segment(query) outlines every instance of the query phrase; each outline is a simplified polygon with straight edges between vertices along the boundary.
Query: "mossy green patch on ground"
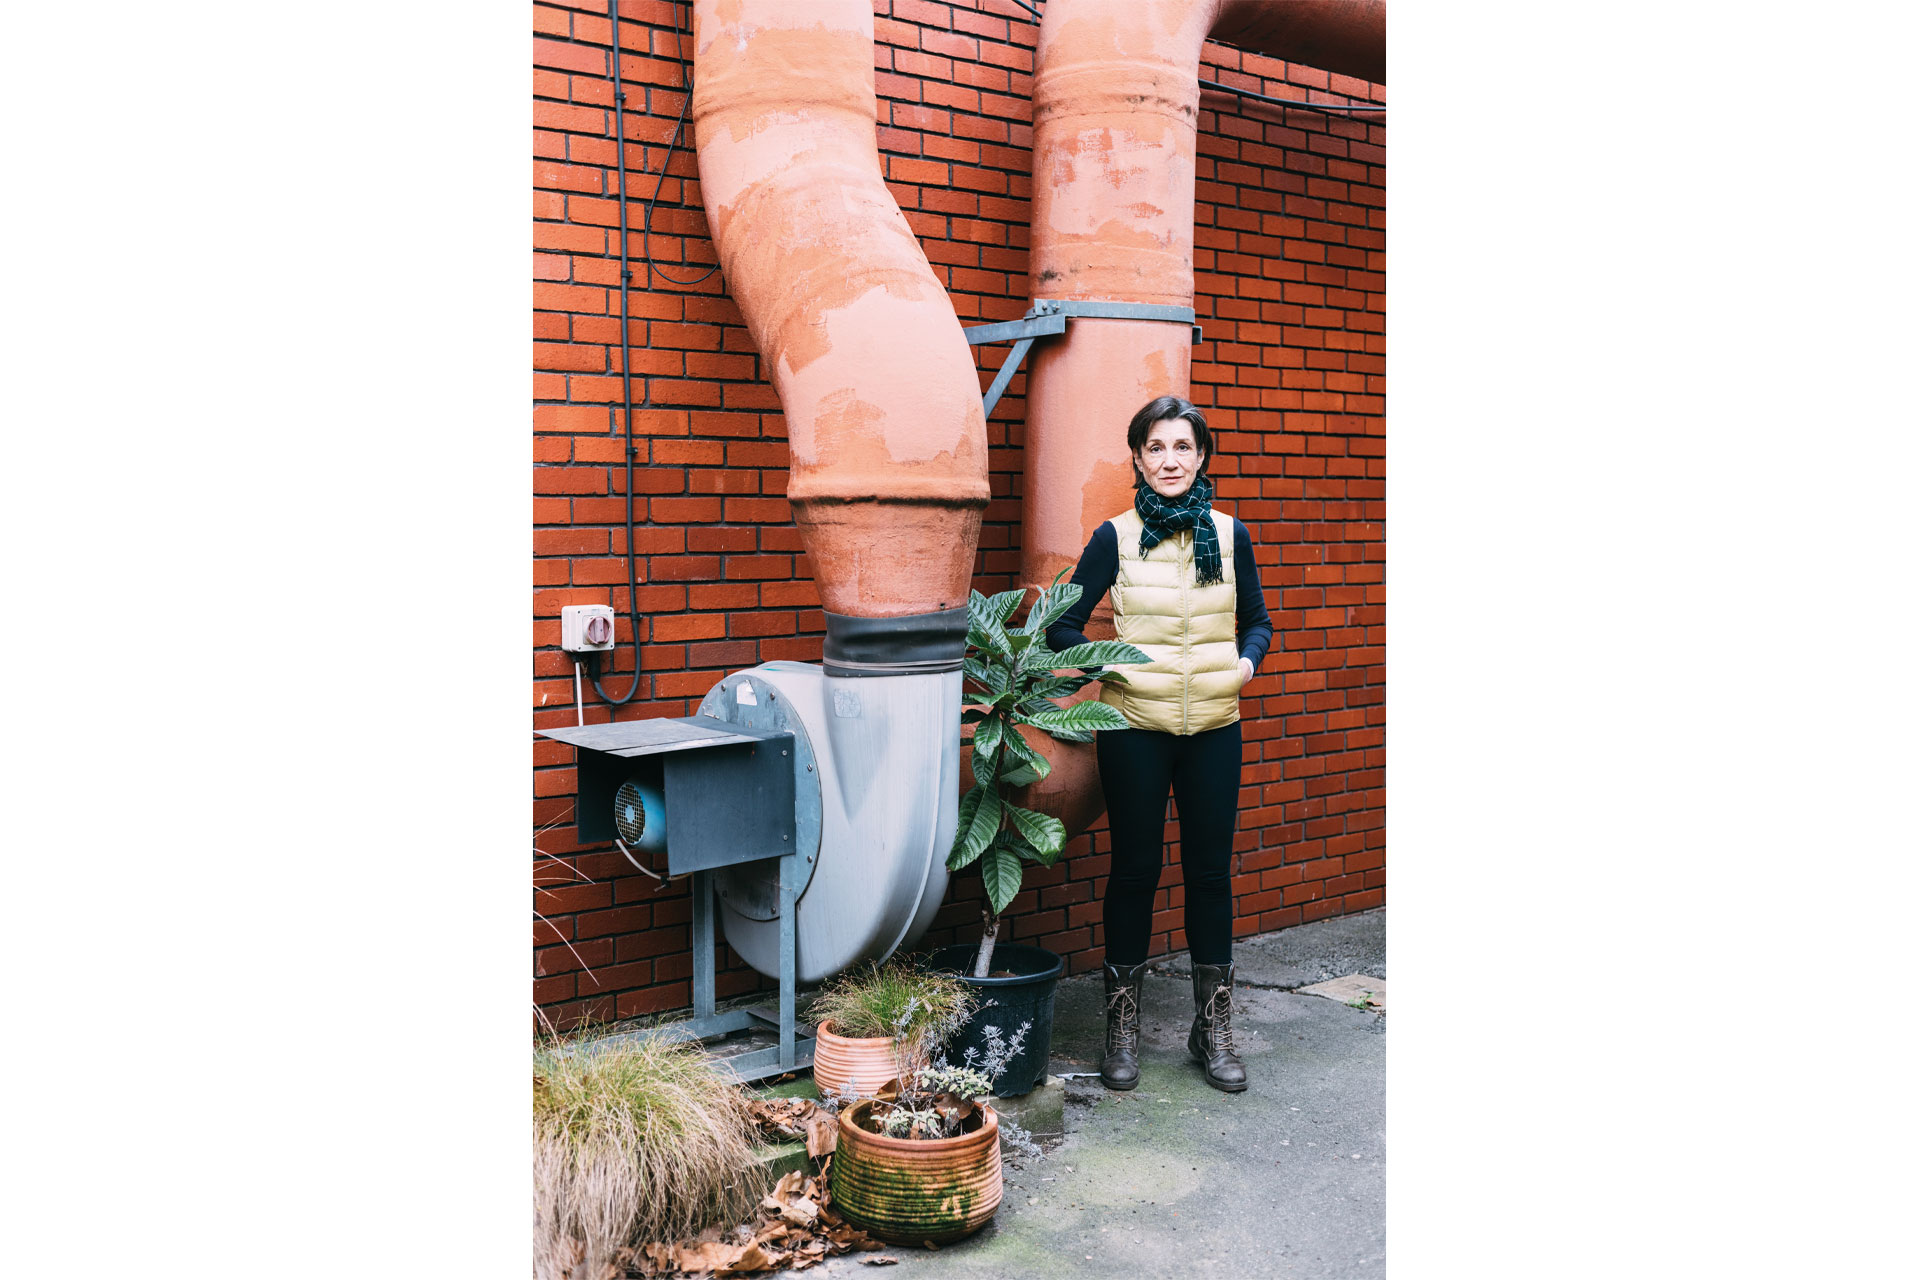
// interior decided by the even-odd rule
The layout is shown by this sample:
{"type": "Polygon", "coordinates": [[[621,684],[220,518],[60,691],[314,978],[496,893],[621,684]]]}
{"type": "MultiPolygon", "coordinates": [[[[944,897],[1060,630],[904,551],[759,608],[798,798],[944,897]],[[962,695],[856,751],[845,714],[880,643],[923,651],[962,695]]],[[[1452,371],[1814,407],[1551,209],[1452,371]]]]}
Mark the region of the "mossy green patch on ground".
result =
{"type": "Polygon", "coordinates": [[[818,1090],[809,1068],[808,1073],[789,1080],[781,1081],[754,1089],[759,1096],[769,1098],[801,1098],[818,1099],[818,1090]]]}
{"type": "Polygon", "coordinates": [[[804,1174],[812,1171],[812,1164],[807,1154],[804,1142],[796,1140],[756,1147],[756,1162],[766,1170],[766,1176],[770,1182],[775,1182],[788,1172],[800,1172],[804,1174]]]}

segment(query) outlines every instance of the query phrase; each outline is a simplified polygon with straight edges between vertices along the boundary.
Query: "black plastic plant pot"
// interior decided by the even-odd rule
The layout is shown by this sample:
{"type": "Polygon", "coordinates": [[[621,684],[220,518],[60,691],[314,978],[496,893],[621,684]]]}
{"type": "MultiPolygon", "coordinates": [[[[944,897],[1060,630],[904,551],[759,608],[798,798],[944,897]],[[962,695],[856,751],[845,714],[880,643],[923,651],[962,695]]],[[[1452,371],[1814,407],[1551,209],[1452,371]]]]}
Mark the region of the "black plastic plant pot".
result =
{"type": "Polygon", "coordinates": [[[1025,1023],[1031,1022],[1023,1048],[1008,1064],[996,1083],[994,1093],[1002,1098],[1025,1095],[1046,1077],[1049,1061],[1055,990],[1065,968],[1065,959],[1041,947],[999,942],[992,952],[992,969],[1009,975],[980,979],[969,976],[978,947],[958,944],[933,951],[927,960],[931,969],[958,974],[977,996],[981,1006],[948,1044],[945,1055],[954,1065],[962,1064],[968,1047],[984,1054],[986,1047],[985,1027],[998,1026],[1004,1039],[1025,1023]]]}

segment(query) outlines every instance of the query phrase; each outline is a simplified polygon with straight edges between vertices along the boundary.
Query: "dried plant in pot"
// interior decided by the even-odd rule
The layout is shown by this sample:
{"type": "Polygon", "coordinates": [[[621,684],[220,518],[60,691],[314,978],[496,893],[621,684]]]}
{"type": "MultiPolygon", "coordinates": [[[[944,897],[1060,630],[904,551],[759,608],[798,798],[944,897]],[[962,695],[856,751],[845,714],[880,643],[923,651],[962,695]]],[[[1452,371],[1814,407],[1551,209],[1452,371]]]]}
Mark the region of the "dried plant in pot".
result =
{"type": "Polygon", "coordinates": [[[975,1004],[970,990],[952,975],[928,971],[903,961],[858,967],[830,981],[815,998],[807,1014],[817,1025],[813,1072],[821,1096],[876,1097],[886,1082],[901,1078],[930,1061],[956,1025],[963,1023],[975,1004]]]}
{"type": "Polygon", "coordinates": [[[919,1068],[902,1078],[900,1093],[892,1099],[864,1099],[840,1109],[836,1146],[830,1168],[832,1204],[848,1222],[883,1240],[901,1244],[942,1244],[973,1234],[995,1215],[1003,1194],[1000,1118],[986,1101],[993,1078],[980,1070],[943,1064],[919,1068]]]}

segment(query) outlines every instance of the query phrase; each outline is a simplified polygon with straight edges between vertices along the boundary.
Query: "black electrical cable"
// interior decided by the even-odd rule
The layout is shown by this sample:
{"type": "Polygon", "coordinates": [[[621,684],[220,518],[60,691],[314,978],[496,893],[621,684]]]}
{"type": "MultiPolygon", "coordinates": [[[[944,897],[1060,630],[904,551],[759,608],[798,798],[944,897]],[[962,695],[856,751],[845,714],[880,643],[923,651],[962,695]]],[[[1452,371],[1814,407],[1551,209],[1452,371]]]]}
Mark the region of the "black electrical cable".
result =
{"type": "Polygon", "coordinates": [[[621,76],[618,0],[607,0],[612,30],[610,55],[615,83],[616,164],[618,176],[620,255],[622,376],[625,413],[625,502],[630,621],[635,652],[635,669],[629,690],[617,699],[608,694],[599,681],[596,653],[589,651],[589,674],[596,694],[613,707],[623,705],[635,696],[642,684],[639,650],[640,624],[637,607],[637,584],[634,549],[633,489],[634,483],[633,404],[631,394],[631,363],[628,330],[630,321],[629,302],[630,270],[628,266],[626,172],[623,119],[626,97],[621,76]]]}
{"type": "MultiPolygon", "coordinates": [[[[640,619],[638,614],[633,505],[635,452],[633,422],[636,411],[631,394],[631,361],[627,198],[624,111],[626,100],[620,63],[620,21],[617,0],[609,0],[608,9],[612,31],[611,48],[615,94],[616,155],[620,245],[622,401],[625,413],[625,505],[630,622],[635,650],[635,669],[632,683],[625,694],[617,698],[608,694],[599,680],[597,651],[587,652],[588,671],[596,694],[613,707],[630,702],[642,684],[639,656],[640,619]]],[[[678,144],[691,99],[691,77],[677,18],[675,25],[676,51],[682,66],[683,102],[651,196],[643,209],[643,259],[648,269],[648,287],[655,273],[670,283],[684,286],[701,283],[718,269],[718,264],[693,279],[679,279],[652,264],[650,250],[650,217],[664,183],[664,177],[678,144]]],[[[642,412],[650,406],[650,378],[643,378],[642,412]]]]}
{"type": "Polygon", "coordinates": [[[691,101],[691,78],[690,63],[685,55],[677,17],[674,30],[677,57],[682,67],[682,105],[669,140],[667,151],[660,168],[653,193],[643,211],[643,259],[649,271],[649,286],[654,273],[670,283],[686,286],[702,283],[720,268],[718,263],[698,276],[687,280],[675,277],[653,263],[650,251],[650,217],[664,183],[664,178],[679,140],[691,101]]]}

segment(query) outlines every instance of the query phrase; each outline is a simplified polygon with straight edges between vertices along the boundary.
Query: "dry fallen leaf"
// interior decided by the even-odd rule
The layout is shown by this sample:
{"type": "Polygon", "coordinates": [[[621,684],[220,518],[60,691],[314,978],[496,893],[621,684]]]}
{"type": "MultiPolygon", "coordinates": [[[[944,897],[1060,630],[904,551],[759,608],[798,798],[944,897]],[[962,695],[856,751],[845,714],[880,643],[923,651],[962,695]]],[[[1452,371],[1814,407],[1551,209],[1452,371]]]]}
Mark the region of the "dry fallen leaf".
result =
{"type": "Polygon", "coordinates": [[[649,1277],[704,1273],[729,1277],[814,1266],[837,1254],[877,1251],[885,1246],[832,1212],[825,1168],[810,1176],[795,1170],[783,1176],[763,1199],[753,1220],[725,1232],[711,1227],[694,1240],[671,1244],[649,1244],[625,1253],[634,1270],[649,1277]]]}
{"type": "Polygon", "coordinates": [[[757,1272],[784,1269],[786,1254],[785,1250],[770,1252],[757,1242],[747,1246],[729,1266],[716,1270],[715,1277],[751,1274],[757,1272]]]}
{"type": "Polygon", "coordinates": [[[802,1191],[807,1180],[806,1175],[797,1169],[783,1175],[762,1202],[763,1206],[777,1211],[780,1204],[802,1191]]]}
{"type": "Polygon", "coordinates": [[[823,1114],[817,1114],[807,1120],[805,1127],[806,1148],[809,1158],[817,1159],[829,1154],[837,1149],[838,1124],[836,1118],[823,1114]]]}
{"type": "Polygon", "coordinates": [[[787,1140],[803,1137],[809,1123],[819,1112],[818,1105],[812,1099],[800,1098],[748,1099],[746,1106],[749,1116],[764,1135],[787,1140]]]}
{"type": "Polygon", "coordinates": [[[865,1265],[881,1266],[898,1264],[899,1259],[895,1256],[883,1254],[861,1258],[860,1262],[865,1265]]]}
{"type": "Polygon", "coordinates": [[[716,1241],[711,1241],[693,1245],[677,1245],[673,1247],[673,1264],[679,1270],[685,1272],[712,1271],[731,1266],[745,1251],[745,1247],[716,1241]]]}

